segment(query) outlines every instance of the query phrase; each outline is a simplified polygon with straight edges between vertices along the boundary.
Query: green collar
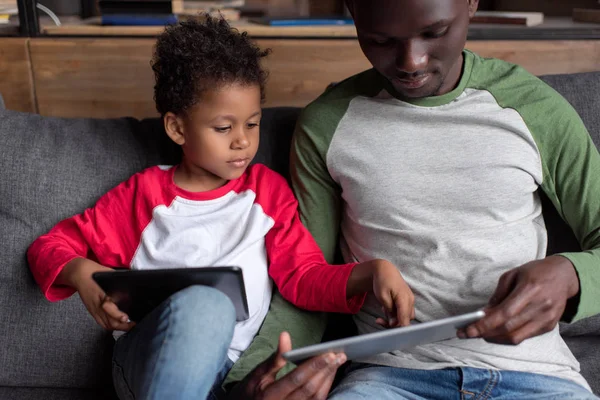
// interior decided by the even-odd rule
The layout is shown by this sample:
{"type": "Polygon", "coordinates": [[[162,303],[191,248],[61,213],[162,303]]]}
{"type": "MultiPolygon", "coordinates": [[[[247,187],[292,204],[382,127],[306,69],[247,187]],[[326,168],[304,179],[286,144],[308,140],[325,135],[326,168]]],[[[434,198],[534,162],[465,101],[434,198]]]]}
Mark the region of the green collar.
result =
{"type": "Polygon", "coordinates": [[[474,55],[470,51],[464,50],[463,53],[463,69],[461,78],[456,88],[446,94],[438,96],[434,96],[416,99],[405,99],[398,94],[389,81],[381,76],[384,81],[383,84],[384,89],[397,99],[416,106],[427,107],[436,107],[448,104],[454,100],[460,95],[462,94],[470,79],[473,67],[474,59],[474,55]]]}

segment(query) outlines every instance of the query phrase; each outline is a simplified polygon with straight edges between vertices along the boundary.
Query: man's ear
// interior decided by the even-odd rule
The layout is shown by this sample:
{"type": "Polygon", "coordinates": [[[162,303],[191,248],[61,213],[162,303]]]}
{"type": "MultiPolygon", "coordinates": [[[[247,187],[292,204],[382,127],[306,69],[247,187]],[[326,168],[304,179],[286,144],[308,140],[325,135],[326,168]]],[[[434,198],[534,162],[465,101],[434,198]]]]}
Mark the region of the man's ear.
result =
{"type": "Polygon", "coordinates": [[[181,146],[185,143],[184,126],[183,120],[172,112],[167,112],[163,117],[164,127],[167,134],[175,143],[181,146]]]}
{"type": "Polygon", "coordinates": [[[473,18],[478,8],[479,0],[468,0],[469,16],[469,18],[473,18]]]}

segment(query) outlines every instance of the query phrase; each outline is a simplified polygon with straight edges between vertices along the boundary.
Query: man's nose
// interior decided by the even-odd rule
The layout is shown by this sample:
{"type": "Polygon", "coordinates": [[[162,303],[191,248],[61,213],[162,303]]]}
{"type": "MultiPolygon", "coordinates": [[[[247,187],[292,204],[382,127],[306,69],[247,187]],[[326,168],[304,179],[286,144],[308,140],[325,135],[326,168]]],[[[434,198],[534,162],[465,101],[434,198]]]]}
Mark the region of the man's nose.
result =
{"type": "Polygon", "coordinates": [[[421,41],[415,40],[406,40],[398,44],[398,56],[396,62],[397,69],[407,74],[413,74],[425,70],[428,63],[428,57],[426,47],[421,41]]]}

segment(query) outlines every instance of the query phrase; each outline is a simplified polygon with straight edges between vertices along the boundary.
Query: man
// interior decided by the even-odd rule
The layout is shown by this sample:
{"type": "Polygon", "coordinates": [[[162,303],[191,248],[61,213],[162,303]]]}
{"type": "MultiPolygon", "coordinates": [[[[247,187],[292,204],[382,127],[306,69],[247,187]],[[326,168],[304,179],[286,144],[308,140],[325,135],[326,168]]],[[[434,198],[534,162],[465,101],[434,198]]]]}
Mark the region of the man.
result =
{"type": "MultiPolygon", "coordinates": [[[[331,399],[474,398],[594,398],[579,371],[579,365],[559,335],[557,322],[576,320],[600,313],[600,157],[581,121],[570,105],[550,88],[520,68],[495,60],[485,60],[464,49],[469,21],[478,7],[477,0],[346,0],[354,19],[361,48],[375,68],[350,78],[331,89],[305,109],[299,121],[292,148],[292,178],[302,218],[331,263],[339,246],[346,262],[384,257],[398,266],[415,295],[416,320],[427,321],[486,307],[487,317],[460,333],[461,338],[389,353],[352,363],[341,382],[331,394],[331,399]],[[545,258],[547,237],[537,190],[542,189],[577,235],[584,251],[545,258]]],[[[360,334],[382,329],[374,321],[386,317],[371,298],[355,319],[360,334]]],[[[270,389],[305,385],[302,390],[330,384],[330,377],[309,382],[311,374],[277,381],[270,389]]],[[[274,328],[268,316],[264,327],[274,328]]]]}
{"type": "MultiPolygon", "coordinates": [[[[307,107],[300,119],[292,148],[292,176],[303,220],[330,260],[339,242],[345,261],[385,258],[397,265],[415,295],[416,320],[427,321],[487,307],[487,317],[459,334],[463,338],[375,356],[354,364],[330,398],[453,398],[462,395],[498,397],[510,393],[513,398],[565,396],[592,398],[577,362],[558,333],[558,323],[570,298],[574,306],[570,319],[579,319],[600,312],[600,157],[577,113],[558,94],[522,69],[497,60],[485,60],[464,49],[470,19],[477,9],[477,0],[347,0],[355,22],[361,47],[374,69],[347,79],[307,107]],[[576,233],[586,251],[545,258],[547,238],[537,188],[543,190],[576,233]]],[[[384,316],[375,302],[368,300],[355,320],[360,334],[380,329],[375,320],[384,316]]]]}

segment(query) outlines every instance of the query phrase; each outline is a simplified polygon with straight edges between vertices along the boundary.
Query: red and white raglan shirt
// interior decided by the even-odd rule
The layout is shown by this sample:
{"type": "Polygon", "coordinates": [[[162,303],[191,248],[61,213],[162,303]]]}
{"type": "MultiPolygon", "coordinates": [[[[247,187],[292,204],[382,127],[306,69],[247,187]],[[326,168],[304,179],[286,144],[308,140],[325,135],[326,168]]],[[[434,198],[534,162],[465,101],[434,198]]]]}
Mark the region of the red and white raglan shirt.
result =
{"type": "Polygon", "coordinates": [[[220,188],[206,192],[190,192],[175,186],[173,178],[176,167],[168,166],[151,167],[135,175],[100,198],[96,205],[73,217],[62,221],[49,232],[36,240],[28,251],[29,265],[37,282],[50,302],[70,297],[75,292],[72,288],[55,284],[55,279],[65,265],[75,258],[85,257],[112,268],[151,269],[179,268],[221,265],[234,265],[242,268],[250,316],[248,320],[237,323],[228,355],[234,362],[249,345],[261,326],[269,308],[272,291],[271,276],[284,298],[300,308],[317,311],[355,313],[361,308],[365,296],[346,298],[346,284],[354,264],[335,266],[327,264],[319,247],[299,219],[296,200],[285,180],[278,174],[259,163],[248,168],[240,178],[230,181],[220,188]]]}

